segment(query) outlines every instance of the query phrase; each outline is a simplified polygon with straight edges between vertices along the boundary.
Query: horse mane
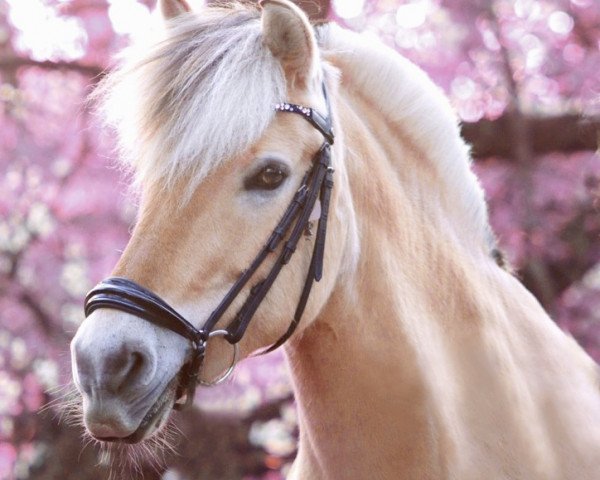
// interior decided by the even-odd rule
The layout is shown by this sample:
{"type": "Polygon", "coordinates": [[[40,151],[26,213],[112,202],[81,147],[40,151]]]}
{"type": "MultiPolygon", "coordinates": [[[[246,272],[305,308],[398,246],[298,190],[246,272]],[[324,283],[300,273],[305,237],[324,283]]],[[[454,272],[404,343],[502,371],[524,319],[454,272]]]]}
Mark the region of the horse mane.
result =
{"type": "MultiPolygon", "coordinates": [[[[392,49],[366,36],[343,29],[331,22],[317,26],[317,39],[324,58],[332,62],[341,72],[341,81],[351,85],[374,106],[378,114],[383,116],[387,123],[421,153],[419,161],[427,162],[437,170],[445,185],[432,185],[432,195],[437,195],[433,190],[445,188],[447,194],[452,197],[452,203],[456,214],[467,225],[470,235],[476,234],[487,247],[490,253],[497,249],[495,237],[489,225],[487,207],[482,189],[477,178],[471,168],[472,161],[469,147],[461,137],[458,118],[444,93],[422,70],[392,49]]],[[[405,160],[400,157],[391,159],[398,170],[407,167],[405,160]]]]}
{"type": "Polygon", "coordinates": [[[116,69],[106,77],[92,95],[106,124],[115,130],[120,161],[132,171],[135,184],[159,184],[167,187],[185,179],[189,194],[216,167],[246,150],[261,136],[274,116],[273,105],[286,99],[286,86],[282,68],[262,41],[260,13],[255,6],[233,4],[226,7],[207,7],[196,13],[181,16],[167,23],[164,37],[150,44],[135,44],[124,52],[116,69]]]}

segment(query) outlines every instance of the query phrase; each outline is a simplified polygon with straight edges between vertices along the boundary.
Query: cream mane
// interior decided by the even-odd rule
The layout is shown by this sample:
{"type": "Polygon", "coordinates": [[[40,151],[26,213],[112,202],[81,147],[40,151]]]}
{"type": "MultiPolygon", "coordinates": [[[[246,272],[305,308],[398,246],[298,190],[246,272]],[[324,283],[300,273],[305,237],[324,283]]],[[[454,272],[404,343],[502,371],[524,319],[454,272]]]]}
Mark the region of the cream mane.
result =
{"type": "MultiPolygon", "coordinates": [[[[432,185],[431,197],[438,195],[437,190],[444,188],[452,198],[454,211],[472,235],[477,232],[480,239],[491,248],[495,248],[495,238],[489,227],[487,209],[482,188],[471,169],[470,149],[461,138],[458,118],[445,95],[422,70],[390,48],[368,37],[341,28],[333,23],[318,28],[317,35],[324,58],[333,57],[335,62],[342,71],[342,79],[352,84],[377,107],[377,112],[422,151],[427,160],[439,171],[439,176],[446,185],[432,185]]],[[[395,159],[397,168],[406,168],[400,157],[395,159]]]]}
{"type": "Polygon", "coordinates": [[[149,46],[135,45],[124,53],[119,67],[104,80],[94,95],[107,122],[116,132],[122,162],[133,169],[136,183],[160,182],[168,186],[181,179],[186,179],[192,191],[211,170],[224,161],[240,154],[259,138],[274,116],[273,105],[286,99],[286,86],[281,66],[262,42],[260,14],[256,8],[236,6],[230,8],[207,8],[193,15],[184,15],[168,23],[166,37],[149,46]]]}

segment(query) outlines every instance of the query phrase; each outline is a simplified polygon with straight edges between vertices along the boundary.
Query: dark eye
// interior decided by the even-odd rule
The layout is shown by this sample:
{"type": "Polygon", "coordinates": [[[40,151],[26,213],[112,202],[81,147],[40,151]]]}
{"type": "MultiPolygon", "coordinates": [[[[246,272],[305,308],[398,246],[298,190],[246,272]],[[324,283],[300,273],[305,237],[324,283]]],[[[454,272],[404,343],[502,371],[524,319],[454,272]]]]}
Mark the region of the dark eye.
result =
{"type": "Polygon", "coordinates": [[[285,165],[278,163],[269,163],[261,168],[258,172],[247,178],[244,183],[245,190],[274,190],[280,186],[288,176],[288,170],[285,165]]]}

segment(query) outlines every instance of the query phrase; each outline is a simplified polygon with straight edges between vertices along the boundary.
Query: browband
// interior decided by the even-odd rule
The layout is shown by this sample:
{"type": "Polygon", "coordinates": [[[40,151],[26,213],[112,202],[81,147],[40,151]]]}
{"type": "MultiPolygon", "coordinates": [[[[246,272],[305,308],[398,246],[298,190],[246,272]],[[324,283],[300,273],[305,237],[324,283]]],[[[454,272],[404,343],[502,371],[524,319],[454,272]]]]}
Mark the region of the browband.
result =
{"type": "Polygon", "coordinates": [[[276,111],[299,114],[324,135],[325,140],[313,158],[313,165],[305,175],[299,188],[275,229],[248,269],[239,277],[199,330],[156,294],[128,279],[119,277],[110,277],[102,281],[87,294],[84,308],[86,317],[99,308],[116,309],[142,318],[156,325],[170,330],[188,339],[192,345],[192,358],[182,367],[178,392],[178,399],[185,394],[187,399],[184,404],[175,403],[175,408],[179,409],[192,403],[205,353],[207,343],[211,334],[222,334],[228,342],[235,346],[234,359],[231,368],[212,384],[219,383],[231,373],[236,359],[237,344],[242,338],[255,313],[282,269],[289,261],[309,224],[311,215],[318,200],[321,208],[312,256],[308,272],[293,319],[285,333],[272,345],[260,353],[268,353],[282,345],[294,332],[304,311],[314,281],[322,279],[325,241],[329,206],[333,184],[333,169],[331,165],[331,149],[334,139],[327,91],[323,83],[323,90],[327,107],[327,117],[311,108],[285,102],[273,106],[276,111]],[[277,250],[283,241],[282,247],[276,260],[265,278],[253,285],[244,303],[226,329],[215,331],[215,327],[232,303],[269,255],[277,250]]]}

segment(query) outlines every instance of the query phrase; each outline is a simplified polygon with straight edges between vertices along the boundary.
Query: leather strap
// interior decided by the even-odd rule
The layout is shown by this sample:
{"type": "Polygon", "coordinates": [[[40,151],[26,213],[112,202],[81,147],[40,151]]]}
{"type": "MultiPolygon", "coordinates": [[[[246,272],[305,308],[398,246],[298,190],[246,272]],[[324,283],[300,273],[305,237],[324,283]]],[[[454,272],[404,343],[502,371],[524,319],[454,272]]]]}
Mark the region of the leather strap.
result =
{"type": "Polygon", "coordinates": [[[254,286],[248,298],[236,316],[234,320],[227,328],[230,333],[229,341],[234,344],[241,339],[253,316],[282,269],[290,260],[302,235],[306,228],[322,187],[330,158],[329,151],[329,145],[325,143],[317,154],[313,168],[311,183],[303,206],[298,219],[276,262],[265,279],[254,286]]]}
{"type": "Polygon", "coordinates": [[[201,343],[207,338],[202,331],[198,330],[163,300],[155,294],[129,279],[118,277],[111,277],[104,280],[87,293],[84,311],[86,318],[95,310],[101,308],[110,308],[120,310],[140,317],[162,327],[167,328],[195,343],[201,343]]]}
{"type": "MultiPolygon", "coordinates": [[[[293,319],[285,333],[272,345],[260,354],[265,354],[273,351],[281,346],[289,339],[296,329],[299,323],[306,306],[312,287],[314,280],[318,281],[322,278],[323,268],[325,239],[328,216],[328,211],[331,193],[333,186],[333,174],[334,170],[329,166],[326,171],[324,182],[320,192],[321,210],[315,242],[309,270],[293,319]]],[[[326,153],[329,155],[329,148],[326,153]]]]}

